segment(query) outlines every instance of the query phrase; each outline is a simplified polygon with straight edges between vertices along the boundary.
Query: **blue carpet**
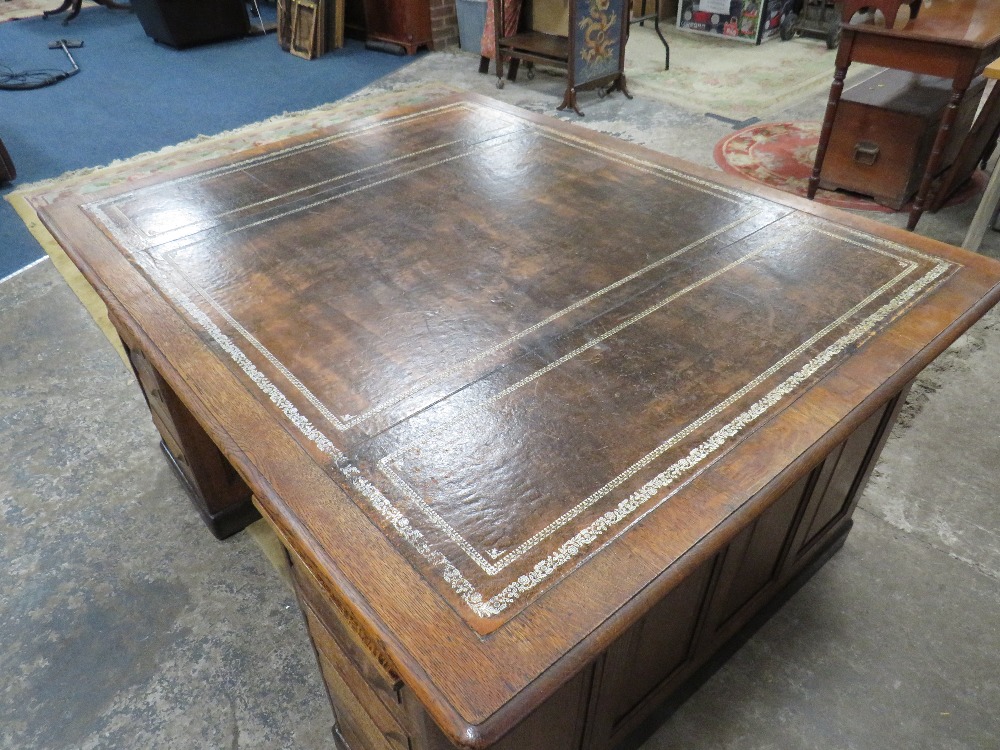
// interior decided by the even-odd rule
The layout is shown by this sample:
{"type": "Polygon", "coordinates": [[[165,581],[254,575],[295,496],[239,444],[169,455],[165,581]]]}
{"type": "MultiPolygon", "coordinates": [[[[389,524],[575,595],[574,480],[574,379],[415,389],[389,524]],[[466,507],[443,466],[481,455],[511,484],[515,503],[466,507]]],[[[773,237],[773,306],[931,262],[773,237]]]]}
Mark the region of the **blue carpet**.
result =
{"type": "MultiPolygon", "coordinates": [[[[211,135],[287,112],[310,108],[340,99],[414,59],[365,50],[363,43],[348,40],[347,45],[314,60],[304,60],[281,50],[274,34],[178,50],[153,42],[132,13],[89,7],[66,27],[57,19],[28,19],[0,23],[0,65],[21,71],[43,68],[70,70],[70,63],[62,49],[48,50],[48,42],[63,38],[84,40],[84,47],[71,51],[82,72],[50,87],[28,91],[0,90],[0,135],[17,169],[17,180],[0,190],[0,197],[23,185],[80,168],[98,166],[203,135],[211,135]]],[[[42,256],[42,251],[7,201],[0,200],[0,280],[42,256]]]]}

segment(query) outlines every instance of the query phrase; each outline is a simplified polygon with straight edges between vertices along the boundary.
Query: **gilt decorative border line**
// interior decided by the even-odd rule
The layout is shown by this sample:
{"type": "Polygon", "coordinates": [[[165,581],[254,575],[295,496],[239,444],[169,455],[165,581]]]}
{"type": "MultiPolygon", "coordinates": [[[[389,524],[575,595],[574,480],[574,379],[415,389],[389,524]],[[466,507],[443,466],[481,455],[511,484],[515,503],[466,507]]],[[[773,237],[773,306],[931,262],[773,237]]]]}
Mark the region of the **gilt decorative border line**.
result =
{"type": "MultiPolygon", "coordinates": [[[[380,469],[399,491],[411,500],[425,517],[465,552],[468,557],[488,575],[496,575],[625,482],[662,455],[758,387],[817,343],[910,275],[917,266],[916,262],[896,259],[902,267],[900,273],[873,291],[850,309],[822,328],[741,387],[641,458],[555,520],[507,553],[499,555],[487,551],[492,562],[442,517],[431,506],[392,466],[397,457],[414,449],[440,442],[449,430],[449,425],[442,426],[386,455],[377,463],[380,469]]],[[[609,339],[680,298],[743,264],[756,258],[775,245],[777,241],[752,251],[723,267],[657,302],[593,339],[487,399],[471,405],[452,420],[457,423],[464,415],[477,412],[485,414],[486,408],[609,339]]]]}
{"type": "MultiPolygon", "coordinates": [[[[919,258],[931,265],[930,269],[777,385],[681,458],[559,546],[495,595],[485,598],[450,559],[430,544],[424,534],[338,449],[334,442],[299,411],[294,402],[257,367],[241,348],[177,285],[151,255],[137,250],[134,235],[103,212],[103,201],[85,206],[137,263],[167,298],[189,315],[309,442],[331,459],[336,468],[383,519],[439,574],[475,615],[485,618],[497,616],[616,528],[623,529],[626,521],[634,522],[660,505],[677,485],[773,409],[830,361],[871,334],[879,326],[927,291],[956,266],[895,243],[845,229],[843,235],[815,227],[827,235],[873,251],[893,256],[913,270],[906,256],[919,258]]],[[[735,394],[709,412],[716,415],[738,398],[735,394]]],[[[874,292],[866,299],[869,304],[880,292],[874,292]]],[[[780,370],[778,363],[766,372],[780,370]]],[[[853,309],[860,312],[864,302],[853,309]]]]}
{"type": "MultiPolygon", "coordinates": [[[[662,493],[655,504],[648,502],[691,472],[768,412],[818,370],[853,344],[866,337],[881,323],[928,289],[954,265],[936,261],[934,267],[828,347],[733,420],[713,433],[709,438],[592,523],[575,534],[555,551],[536,563],[530,572],[519,576],[496,595],[486,598],[445,555],[428,543],[425,536],[336,446],[328,437],[299,412],[294,403],[255,366],[232,340],[169,279],[163,277],[161,289],[187,312],[236,363],[302,435],[333,461],[338,470],[411,547],[433,567],[439,568],[443,579],[477,616],[484,618],[498,616],[566,564],[588,549],[608,532],[629,519],[633,521],[652,511],[670,496],[662,493]]],[[[144,257],[144,269],[155,278],[159,271],[144,257]]],[[[892,243],[880,242],[883,250],[893,247],[892,243]]],[[[864,245],[857,240],[845,238],[853,244],[864,245]]],[[[894,246],[898,250],[909,251],[903,246],[894,246]]]]}
{"type": "Polygon", "coordinates": [[[612,529],[630,518],[646,504],[646,513],[653,510],[670,495],[661,494],[657,503],[648,502],[674,485],[683,477],[692,472],[726,444],[770,411],[823,366],[853,344],[870,334],[879,323],[901,308],[940,277],[947,269],[947,264],[941,264],[926,274],[832,345],[794,374],[786,379],[734,419],[718,430],[681,460],[676,462],[645,484],[642,488],[620,502],[616,508],[605,513],[596,521],[576,534],[554,552],[535,564],[531,572],[524,574],[488,600],[467,600],[481,616],[494,616],[501,613],[522,596],[550,576],[560,567],[570,561],[612,529]]]}
{"type": "MultiPolygon", "coordinates": [[[[205,290],[184,275],[184,271],[173,263],[172,254],[194,243],[190,238],[178,244],[172,243],[166,248],[155,248],[160,258],[173,266],[175,272],[188,284],[322,416],[338,431],[344,431],[369,420],[417,393],[444,380],[465,368],[496,355],[533,333],[679,257],[753,219],[762,212],[753,210],[664,257],[657,260],[576,301],[500,342],[450,366],[424,376],[410,387],[356,415],[336,413],[310,390],[269,350],[205,290]]],[[[499,146],[529,129],[559,143],[583,150],[632,169],[697,189],[732,203],[739,203],[739,192],[636,158],[626,158],[610,149],[590,144],[585,140],[539,124],[527,129],[522,121],[512,115],[490,111],[494,115],[501,115],[509,125],[521,125],[520,132],[502,128],[487,139],[473,141],[473,147],[456,154],[315,200],[276,214],[229,228],[228,235],[266,224],[446,163],[481,153],[484,149],[499,146]]],[[[140,190],[87,204],[83,207],[115,234],[116,238],[131,255],[154,254],[146,235],[118,210],[118,204],[134,198],[140,190]]],[[[467,103],[455,103],[320,139],[320,146],[364,133],[382,125],[388,127],[460,109],[475,111],[481,108],[467,103]]],[[[247,165],[254,166],[276,160],[284,153],[300,153],[320,147],[311,143],[295,146],[280,152],[209,170],[204,175],[213,177],[238,172],[247,165]]],[[[392,158],[350,173],[356,175],[433,152],[435,147],[392,158]]],[[[199,175],[190,175],[165,182],[159,186],[182,184],[198,179],[199,175]]],[[[298,189],[252,205],[262,205],[305,190],[298,189]]],[[[338,178],[317,182],[314,186],[338,182],[338,178]]],[[[220,216],[242,211],[242,207],[223,212],[220,216]]],[[[455,140],[448,144],[461,144],[469,141],[455,140]]]]}

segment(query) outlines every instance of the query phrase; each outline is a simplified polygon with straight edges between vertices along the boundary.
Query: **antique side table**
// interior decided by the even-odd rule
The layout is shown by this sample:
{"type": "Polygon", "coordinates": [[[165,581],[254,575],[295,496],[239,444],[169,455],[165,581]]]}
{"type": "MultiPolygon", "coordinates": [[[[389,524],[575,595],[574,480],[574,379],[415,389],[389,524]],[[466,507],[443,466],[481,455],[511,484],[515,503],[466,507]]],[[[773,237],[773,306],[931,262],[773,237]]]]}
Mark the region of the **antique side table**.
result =
{"type": "Polygon", "coordinates": [[[933,183],[938,173],[962,99],[972,80],[983,71],[986,65],[1000,54],[1000,13],[994,0],[954,0],[926,5],[903,28],[882,27],[872,23],[844,24],[835,64],[835,71],[807,195],[812,199],[819,187],[821,173],[848,67],[855,61],[900,70],[946,78],[952,81],[952,95],[941,122],[910,213],[907,228],[914,229],[927,205],[933,183]]]}

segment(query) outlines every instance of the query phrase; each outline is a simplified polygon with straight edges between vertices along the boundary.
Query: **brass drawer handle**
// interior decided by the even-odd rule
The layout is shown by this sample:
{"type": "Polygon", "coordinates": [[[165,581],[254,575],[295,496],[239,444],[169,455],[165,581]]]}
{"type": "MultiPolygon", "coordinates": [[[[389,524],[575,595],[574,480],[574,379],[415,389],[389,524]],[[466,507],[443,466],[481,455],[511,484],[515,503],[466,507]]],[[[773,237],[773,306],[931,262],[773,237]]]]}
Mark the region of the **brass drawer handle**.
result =
{"type": "Polygon", "coordinates": [[[854,158],[857,163],[867,166],[873,166],[877,161],[879,154],[879,146],[873,142],[867,141],[861,141],[855,144],[854,158]]]}

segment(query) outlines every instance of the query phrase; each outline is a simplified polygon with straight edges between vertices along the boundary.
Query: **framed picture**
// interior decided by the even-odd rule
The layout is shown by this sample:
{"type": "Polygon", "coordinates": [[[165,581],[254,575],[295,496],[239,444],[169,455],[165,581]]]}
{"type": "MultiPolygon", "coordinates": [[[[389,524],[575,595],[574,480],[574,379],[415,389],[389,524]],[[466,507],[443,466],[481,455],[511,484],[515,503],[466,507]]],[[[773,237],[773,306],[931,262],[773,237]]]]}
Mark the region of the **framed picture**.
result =
{"type": "Polygon", "coordinates": [[[781,15],[786,5],[791,6],[791,0],[680,0],[677,17],[677,27],[684,30],[726,37],[741,41],[758,44],[777,35],[779,30],[781,15]]]}
{"type": "Polygon", "coordinates": [[[322,49],[325,34],[321,34],[323,9],[323,0],[292,0],[291,15],[290,53],[306,59],[312,59],[322,54],[326,50],[322,49]]]}

